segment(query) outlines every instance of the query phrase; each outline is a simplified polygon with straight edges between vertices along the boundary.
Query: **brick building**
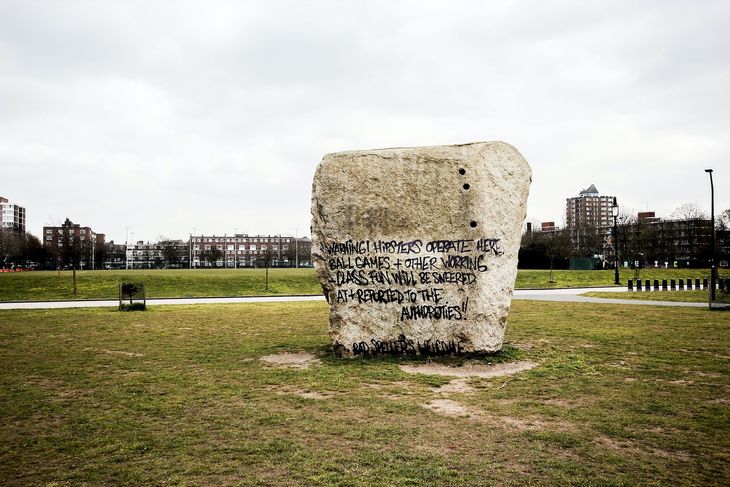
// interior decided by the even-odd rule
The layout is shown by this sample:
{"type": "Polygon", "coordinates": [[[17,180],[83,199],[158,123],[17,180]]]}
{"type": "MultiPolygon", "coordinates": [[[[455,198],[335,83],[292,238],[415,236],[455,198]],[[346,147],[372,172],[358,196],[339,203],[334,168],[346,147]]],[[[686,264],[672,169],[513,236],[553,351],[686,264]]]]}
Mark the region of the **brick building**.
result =
{"type": "MultiPolygon", "coordinates": [[[[672,219],[663,219],[655,216],[654,212],[640,212],[635,220],[620,226],[619,233],[619,245],[623,261],[631,263],[639,262],[640,266],[679,267],[707,267],[711,254],[712,220],[702,218],[672,219]]],[[[725,232],[717,231],[717,247],[719,261],[728,255],[725,250],[729,244],[725,232]]]]}
{"type": "Polygon", "coordinates": [[[601,196],[595,186],[596,185],[592,185],[588,188],[580,192],[578,197],[566,198],[566,225],[569,229],[573,229],[585,226],[590,226],[602,229],[608,228],[613,225],[612,208],[614,196],[601,196]]]}
{"type": "Polygon", "coordinates": [[[0,196],[0,230],[10,230],[22,233],[26,232],[26,223],[27,217],[25,208],[16,204],[10,203],[8,199],[0,196]]]}
{"type": "Polygon", "coordinates": [[[550,221],[548,222],[541,222],[541,232],[548,233],[554,232],[557,229],[554,221],[550,221]]]}
{"type": "MultiPolygon", "coordinates": [[[[56,262],[57,266],[62,267],[75,265],[81,269],[96,269],[96,259],[97,249],[105,247],[105,235],[96,233],[89,227],[83,227],[78,224],[74,224],[67,218],[61,226],[43,226],[43,244],[49,254],[51,260],[56,262]]],[[[103,265],[100,261],[99,268],[103,265]]]]}
{"type": "Polygon", "coordinates": [[[190,247],[190,243],[182,240],[166,240],[154,243],[139,241],[126,247],[126,268],[139,269],[189,268],[190,247]]]}
{"type": "Polygon", "coordinates": [[[267,262],[270,267],[278,267],[311,266],[311,239],[304,237],[281,236],[236,234],[219,236],[213,235],[192,236],[190,251],[192,259],[192,267],[222,267],[226,268],[249,267],[263,267],[267,262]]]}

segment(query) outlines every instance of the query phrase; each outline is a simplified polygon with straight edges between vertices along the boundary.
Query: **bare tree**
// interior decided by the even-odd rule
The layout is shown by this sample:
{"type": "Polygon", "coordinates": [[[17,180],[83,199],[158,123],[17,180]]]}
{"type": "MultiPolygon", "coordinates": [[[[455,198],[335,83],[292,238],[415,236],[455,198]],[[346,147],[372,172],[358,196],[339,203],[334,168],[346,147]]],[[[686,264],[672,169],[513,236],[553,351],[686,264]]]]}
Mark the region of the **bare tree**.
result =
{"type": "Polygon", "coordinates": [[[676,208],[670,215],[671,218],[679,220],[700,220],[708,218],[707,213],[700,209],[697,204],[693,203],[684,203],[676,208]]]}
{"type": "Polygon", "coordinates": [[[682,239],[688,243],[686,255],[690,260],[708,260],[711,253],[711,247],[709,235],[713,226],[713,222],[708,222],[709,218],[708,214],[699,208],[697,204],[693,203],[684,203],[675,209],[670,216],[674,219],[683,222],[684,232],[682,239]]]}
{"type": "Polygon", "coordinates": [[[160,235],[159,240],[161,247],[162,256],[168,267],[169,266],[179,266],[182,261],[184,255],[184,251],[177,241],[172,240],[160,235]]]}
{"type": "Polygon", "coordinates": [[[206,261],[210,263],[212,267],[217,267],[218,261],[223,257],[223,253],[222,249],[215,245],[212,245],[210,249],[203,250],[200,255],[201,259],[206,261]]]}
{"type": "Polygon", "coordinates": [[[82,260],[82,248],[80,236],[75,233],[67,218],[68,225],[64,225],[61,237],[62,238],[61,259],[64,266],[71,266],[73,279],[73,295],[77,294],[77,284],[76,271],[82,260]]]}
{"type": "Polygon", "coordinates": [[[21,253],[20,247],[21,243],[19,238],[17,232],[10,230],[0,229],[0,267],[5,267],[9,265],[14,265],[18,255],[21,253]]]}
{"type": "Polygon", "coordinates": [[[268,291],[269,289],[269,268],[275,256],[271,246],[267,246],[261,255],[261,260],[263,260],[265,267],[265,290],[268,291]]]}
{"type": "Polygon", "coordinates": [[[719,230],[726,230],[730,229],[730,209],[726,209],[717,216],[717,220],[716,225],[719,230]]]}
{"type": "Polygon", "coordinates": [[[547,239],[545,247],[547,257],[550,259],[550,267],[549,282],[554,283],[553,273],[554,261],[555,258],[564,259],[569,257],[571,252],[571,241],[570,232],[564,229],[562,230],[556,230],[547,234],[547,239]]]}

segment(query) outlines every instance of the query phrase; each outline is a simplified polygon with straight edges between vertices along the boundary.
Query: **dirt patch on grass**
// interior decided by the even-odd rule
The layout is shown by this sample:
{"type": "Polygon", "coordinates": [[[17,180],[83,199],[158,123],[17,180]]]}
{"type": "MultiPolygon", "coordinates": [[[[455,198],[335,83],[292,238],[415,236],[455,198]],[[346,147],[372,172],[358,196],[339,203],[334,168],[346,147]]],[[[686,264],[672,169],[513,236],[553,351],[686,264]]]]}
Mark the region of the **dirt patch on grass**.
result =
{"type": "Polygon", "coordinates": [[[320,400],[325,400],[331,398],[335,396],[335,394],[330,392],[321,392],[288,387],[281,388],[273,387],[269,389],[272,390],[278,395],[291,396],[296,396],[307,399],[320,400]]]}
{"type": "Polygon", "coordinates": [[[426,408],[443,415],[461,417],[469,416],[471,414],[465,406],[455,401],[447,399],[437,399],[423,405],[426,408]]]}
{"type": "Polygon", "coordinates": [[[443,386],[434,388],[429,388],[431,392],[442,394],[459,393],[471,393],[475,391],[475,388],[471,386],[467,383],[467,378],[459,378],[451,381],[443,386]]]}
{"type": "Polygon", "coordinates": [[[404,372],[411,373],[424,374],[464,378],[473,377],[490,378],[510,375],[529,370],[537,366],[537,363],[530,361],[515,361],[517,362],[501,363],[492,365],[480,364],[466,364],[460,367],[456,367],[439,364],[401,365],[400,367],[404,372]]]}
{"type": "Polygon", "coordinates": [[[619,441],[603,436],[595,438],[595,442],[602,446],[625,455],[634,457],[638,456],[649,455],[654,457],[665,458],[683,462],[689,461],[690,457],[686,452],[680,451],[671,451],[655,448],[643,448],[630,441],[619,441]]]}
{"type": "Polygon", "coordinates": [[[268,364],[283,368],[305,369],[313,365],[318,365],[320,362],[313,353],[299,352],[294,353],[286,352],[283,353],[275,354],[260,357],[261,361],[268,364]]]}
{"type": "Polygon", "coordinates": [[[435,399],[427,403],[421,405],[424,407],[440,415],[455,417],[468,417],[477,422],[490,425],[494,427],[506,430],[519,431],[540,431],[550,429],[551,426],[564,426],[558,423],[552,424],[539,419],[534,418],[522,419],[510,416],[495,415],[482,411],[478,411],[456,401],[449,399],[435,399]]]}

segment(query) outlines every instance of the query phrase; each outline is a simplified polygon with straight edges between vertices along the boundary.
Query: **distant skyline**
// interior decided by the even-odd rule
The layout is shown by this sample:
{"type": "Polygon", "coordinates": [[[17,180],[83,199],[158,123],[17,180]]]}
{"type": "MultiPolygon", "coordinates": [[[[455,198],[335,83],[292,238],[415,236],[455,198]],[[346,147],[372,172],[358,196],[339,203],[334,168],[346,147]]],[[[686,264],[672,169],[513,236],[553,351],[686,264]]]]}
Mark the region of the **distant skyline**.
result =
{"type": "Polygon", "coordinates": [[[503,140],[516,146],[534,170],[526,221],[564,221],[565,199],[594,184],[602,195],[616,195],[622,207],[632,213],[649,210],[664,218],[680,205],[689,202],[710,213],[710,188],[705,168],[714,168],[716,214],[730,207],[730,15],[730,1],[558,2],[357,2],[353,1],[197,2],[21,2],[0,0],[0,195],[28,208],[27,230],[39,236],[43,226],[70,219],[124,243],[128,226],[135,239],[184,238],[196,228],[198,233],[309,234],[312,175],[323,154],[346,150],[503,140]]]}

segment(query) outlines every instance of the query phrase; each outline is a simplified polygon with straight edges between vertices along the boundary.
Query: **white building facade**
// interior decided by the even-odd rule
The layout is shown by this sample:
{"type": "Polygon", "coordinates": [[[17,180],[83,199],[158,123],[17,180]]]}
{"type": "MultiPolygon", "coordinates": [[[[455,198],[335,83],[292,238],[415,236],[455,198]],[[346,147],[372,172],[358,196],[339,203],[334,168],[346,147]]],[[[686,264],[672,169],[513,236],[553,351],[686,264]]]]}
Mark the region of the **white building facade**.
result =
{"type": "Polygon", "coordinates": [[[19,205],[11,203],[5,197],[0,197],[0,229],[17,231],[23,233],[26,231],[26,209],[19,205]]]}

